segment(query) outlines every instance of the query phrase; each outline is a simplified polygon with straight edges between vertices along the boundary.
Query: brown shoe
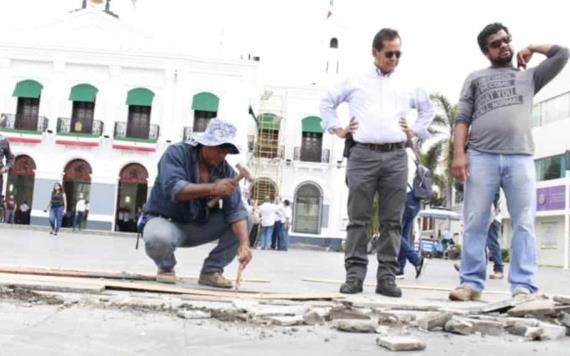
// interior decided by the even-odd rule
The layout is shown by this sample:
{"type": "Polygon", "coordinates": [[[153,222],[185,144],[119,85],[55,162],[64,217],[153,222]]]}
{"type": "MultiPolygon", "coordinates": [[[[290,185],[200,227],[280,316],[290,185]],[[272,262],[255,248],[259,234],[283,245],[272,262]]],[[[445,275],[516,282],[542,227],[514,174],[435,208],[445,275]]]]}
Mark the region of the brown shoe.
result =
{"type": "Polygon", "coordinates": [[[515,298],[523,298],[530,295],[531,293],[527,289],[521,288],[519,288],[514,291],[513,290],[512,297],[515,298]]]}
{"type": "Polygon", "coordinates": [[[480,299],[481,297],[481,293],[473,290],[465,286],[460,286],[451,291],[449,295],[449,299],[453,301],[475,301],[480,299]]]}
{"type": "Polygon", "coordinates": [[[160,271],[160,269],[157,273],[156,281],[162,283],[171,284],[175,284],[177,280],[176,277],[174,270],[168,271],[160,271]]]}
{"type": "Polygon", "coordinates": [[[213,272],[211,273],[201,273],[199,278],[198,283],[204,285],[219,288],[230,289],[234,287],[232,281],[226,278],[219,272],[213,272]]]}
{"type": "Polygon", "coordinates": [[[491,279],[502,279],[504,278],[504,274],[501,272],[494,272],[489,275],[490,280],[491,279]]]}

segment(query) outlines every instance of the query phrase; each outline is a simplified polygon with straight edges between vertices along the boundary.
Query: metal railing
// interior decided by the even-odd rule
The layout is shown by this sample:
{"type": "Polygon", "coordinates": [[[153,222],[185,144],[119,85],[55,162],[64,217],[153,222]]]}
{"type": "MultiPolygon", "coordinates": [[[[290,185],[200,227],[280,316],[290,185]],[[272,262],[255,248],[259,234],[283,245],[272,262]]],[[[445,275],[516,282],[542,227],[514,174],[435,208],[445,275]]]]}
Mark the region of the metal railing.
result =
{"type": "Polygon", "coordinates": [[[154,141],[158,139],[160,132],[160,126],[156,124],[150,124],[149,131],[147,137],[129,137],[127,134],[127,122],[115,122],[114,131],[114,138],[123,139],[140,139],[154,141]]]}
{"type": "Polygon", "coordinates": [[[193,127],[189,126],[185,126],[183,129],[183,135],[182,140],[185,141],[189,140],[190,139],[193,132],[193,127]]]}
{"type": "MultiPolygon", "coordinates": [[[[294,148],[294,152],[293,159],[296,161],[310,162],[325,163],[330,163],[330,149],[323,149],[321,152],[320,159],[315,153],[315,159],[307,159],[307,157],[302,157],[302,147],[298,146],[297,146],[295,147],[294,148]]],[[[309,156],[311,156],[310,153],[309,156]]]]}
{"type": "Polygon", "coordinates": [[[89,134],[95,136],[101,136],[103,133],[104,125],[103,121],[99,120],[93,120],[91,132],[72,131],[71,122],[71,118],[59,117],[57,123],[57,131],[55,131],[59,134],[68,134],[72,133],[85,134],[89,134]]]}
{"type": "MultiPolygon", "coordinates": [[[[2,113],[0,116],[0,129],[17,130],[24,130],[16,128],[17,115],[8,113],[2,113]]],[[[43,132],[47,130],[49,121],[47,117],[43,116],[38,116],[37,126],[35,130],[27,130],[25,131],[39,132],[43,132]]]]}

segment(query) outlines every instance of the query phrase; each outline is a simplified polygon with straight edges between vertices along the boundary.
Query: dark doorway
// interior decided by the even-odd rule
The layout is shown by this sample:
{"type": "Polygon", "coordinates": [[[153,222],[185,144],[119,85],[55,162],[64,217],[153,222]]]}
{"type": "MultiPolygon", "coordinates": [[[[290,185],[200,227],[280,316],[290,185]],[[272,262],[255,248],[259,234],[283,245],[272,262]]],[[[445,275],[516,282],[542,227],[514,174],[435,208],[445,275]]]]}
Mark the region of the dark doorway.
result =
{"type": "Polygon", "coordinates": [[[137,232],[136,222],[142,210],[147,198],[148,182],[148,173],[144,166],[136,163],[133,163],[126,166],[122,169],[120,174],[115,221],[115,230],[126,232],[137,232]]]}
{"type": "Polygon", "coordinates": [[[88,163],[81,159],[76,159],[68,163],[65,168],[63,182],[63,188],[67,198],[67,209],[62,222],[62,227],[72,227],[75,214],[75,207],[78,200],[82,197],[88,202],[90,199],[90,189],[92,169],[88,163]]]}

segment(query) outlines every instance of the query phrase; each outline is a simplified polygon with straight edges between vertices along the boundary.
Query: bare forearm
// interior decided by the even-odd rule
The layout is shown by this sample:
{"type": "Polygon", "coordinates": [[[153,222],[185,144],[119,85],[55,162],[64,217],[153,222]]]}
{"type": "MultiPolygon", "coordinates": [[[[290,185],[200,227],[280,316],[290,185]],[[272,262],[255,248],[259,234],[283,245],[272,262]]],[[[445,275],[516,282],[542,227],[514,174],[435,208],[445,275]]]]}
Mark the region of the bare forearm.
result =
{"type": "Polygon", "coordinates": [[[176,201],[185,201],[194,199],[205,198],[211,196],[213,191],[214,183],[208,183],[196,184],[188,183],[176,196],[176,201]]]}
{"type": "Polygon", "coordinates": [[[460,123],[455,126],[453,140],[454,155],[465,155],[465,148],[467,140],[468,134],[468,127],[464,124],[460,123]]]}
{"type": "Polygon", "coordinates": [[[243,219],[231,224],[231,228],[238,241],[239,245],[244,246],[248,246],[249,244],[249,240],[247,228],[247,220],[243,219]]]}

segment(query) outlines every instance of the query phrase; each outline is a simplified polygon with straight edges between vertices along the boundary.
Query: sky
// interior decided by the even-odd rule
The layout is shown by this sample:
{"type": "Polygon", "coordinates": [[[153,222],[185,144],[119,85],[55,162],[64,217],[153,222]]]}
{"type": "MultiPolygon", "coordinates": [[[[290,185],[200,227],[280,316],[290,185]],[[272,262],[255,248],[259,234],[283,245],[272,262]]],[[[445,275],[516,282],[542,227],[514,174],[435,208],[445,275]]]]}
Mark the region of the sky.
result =
{"type": "MultiPolygon", "coordinates": [[[[348,75],[363,70],[372,63],[371,42],[375,33],[382,27],[393,27],[401,33],[403,55],[398,69],[430,92],[441,92],[453,102],[457,100],[463,81],[469,72],[487,66],[488,62],[479,50],[476,41],[477,34],[487,23],[499,21],[505,24],[512,34],[515,50],[530,44],[547,43],[570,45],[570,22],[562,0],[495,1],[407,0],[334,0],[331,9],[330,0],[136,0],[136,7],[131,0],[112,0],[111,7],[125,24],[159,39],[168,38],[173,44],[196,56],[236,58],[249,53],[260,56],[264,78],[274,84],[307,84],[318,82],[324,67],[324,57],[331,32],[338,36],[342,74],[348,75]],[[329,8],[333,15],[326,19],[329,8]]],[[[65,17],[69,11],[81,7],[81,0],[0,0],[0,29],[6,36],[11,29],[65,17]]],[[[541,56],[534,56],[531,66],[539,62],[541,56]]]]}

